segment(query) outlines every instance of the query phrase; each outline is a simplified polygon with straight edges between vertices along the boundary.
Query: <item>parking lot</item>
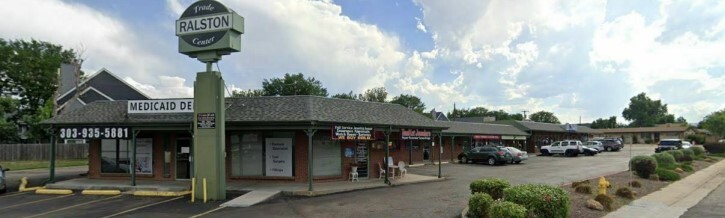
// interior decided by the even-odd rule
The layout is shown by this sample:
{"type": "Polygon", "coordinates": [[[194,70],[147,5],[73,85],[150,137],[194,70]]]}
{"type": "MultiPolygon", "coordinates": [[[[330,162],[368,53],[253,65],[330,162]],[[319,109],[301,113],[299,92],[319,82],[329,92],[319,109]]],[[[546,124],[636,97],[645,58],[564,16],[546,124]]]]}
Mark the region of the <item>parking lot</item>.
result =
{"type": "MultiPolygon", "coordinates": [[[[511,164],[500,166],[489,166],[483,163],[473,164],[443,164],[443,176],[448,177],[445,181],[366,190],[311,198],[283,197],[250,208],[218,208],[222,202],[200,203],[190,203],[189,197],[137,197],[129,195],[111,196],[84,196],[79,194],[65,195],[37,195],[33,193],[8,193],[0,196],[0,213],[5,217],[189,217],[198,215],[232,217],[243,215],[247,217],[455,217],[465,207],[469,195],[468,184],[475,179],[493,177],[506,179],[515,184],[528,183],[540,183],[558,185],[570,182],[614,173],[626,170],[630,156],[654,153],[654,145],[634,145],[631,150],[629,145],[620,152],[604,152],[592,157],[588,156],[571,157],[557,156],[532,156],[522,164],[511,164]]],[[[411,173],[425,175],[437,175],[438,167],[431,165],[409,169],[411,173]]]]}

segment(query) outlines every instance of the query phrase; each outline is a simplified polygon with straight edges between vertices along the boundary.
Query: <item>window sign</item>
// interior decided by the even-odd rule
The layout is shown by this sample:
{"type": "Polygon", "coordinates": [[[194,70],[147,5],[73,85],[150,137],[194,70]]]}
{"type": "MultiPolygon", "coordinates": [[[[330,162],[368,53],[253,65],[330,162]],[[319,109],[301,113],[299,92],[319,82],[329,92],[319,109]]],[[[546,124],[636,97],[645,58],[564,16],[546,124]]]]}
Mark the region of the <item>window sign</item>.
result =
{"type": "Polygon", "coordinates": [[[277,176],[292,177],[292,138],[266,138],[266,176],[277,176]]]}
{"type": "Polygon", "coordinates": [[[153,174],[152,156],[152,152],[153,148],[152,143],[152,138],[136,138],[136,163],[134,166],[136,173],[143,174],[153,174]]]}
{"type": "Polygon", "coordinates": [[[498,135],[475,135],[472,137],[476,140],[499,140],[502,138],[498,135]]]}
{"type": "Polygon", "coordinates": [[[364,127],[342,126],[334,126],[332,129],[332,140],[373,140],[373,127],[364,127]]]}
{"type": "Polygon", "coordinates": [[[60,128],[58,133],[61,139],[127,139],[131,137],[131,132],[128,127],[68,127],[64,128],[60,128]]]}

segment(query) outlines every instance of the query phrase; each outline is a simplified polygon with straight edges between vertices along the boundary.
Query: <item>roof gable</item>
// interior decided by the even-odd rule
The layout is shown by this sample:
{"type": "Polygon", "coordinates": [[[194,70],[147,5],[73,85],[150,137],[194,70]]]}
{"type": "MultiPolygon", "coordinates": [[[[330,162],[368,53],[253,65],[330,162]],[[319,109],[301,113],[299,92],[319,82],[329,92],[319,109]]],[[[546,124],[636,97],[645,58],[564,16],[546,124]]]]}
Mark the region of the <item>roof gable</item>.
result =
{"type": "MultiPolygon", "coordinates": [[[[77,88],[82,91],[83,94],[87,93],[90,88],[93,88],[99,94],[110,100],[146,100],[151,99],[146,95],[137,89],[119,78],[114,74],[104,68],[79,84],[78,87],[74,87],[56,98],[57,105],[62,105],[71,99],[77,92],[77,88]]],[[[83,101],[87,103],[91,103],[85,99],[83,101]]],[[[94,100],[98,100],[95,97],[94,100]]]]}

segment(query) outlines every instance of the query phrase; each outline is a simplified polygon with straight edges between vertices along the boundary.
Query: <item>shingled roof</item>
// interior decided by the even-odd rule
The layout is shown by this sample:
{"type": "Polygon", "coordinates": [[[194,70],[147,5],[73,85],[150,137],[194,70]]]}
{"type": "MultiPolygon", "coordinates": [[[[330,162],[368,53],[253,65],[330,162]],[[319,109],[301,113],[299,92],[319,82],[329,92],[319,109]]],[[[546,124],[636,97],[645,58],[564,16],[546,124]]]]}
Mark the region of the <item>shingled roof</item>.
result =
{"type": "Polygon", "coordinates": [[[508,125],[499,124],[479,123],[463,122],[447,121],[436,121],[449,127],[449,129],[443,131],[443,133],[454,134],[472,134],[495,135],[524,136],[528,136],[529,134],[520,130],[514,126],[508,125]]]}
{"type": "Polygon", "coordinates": [[[653,132],[682,132],[687,131],[687,130],[692,127],[684,126],[659,126],[655,127],[646,127],[624,128],[601,129],[600,130],[604,133],[632,133],[653,132]]]}
{"type": "MultiPolygon", "coordinates": [[[[560,132],[564,133],[568,131],[560,124],[556,124],[539,122],[529,121],[520,121],[509,120],[505,121],[495,121],[490,123],[511,125],[516,127],[523,131],[534,131],[555,132],[560,132]]],[[[598,134],[603,132],[596,129],[594,129],[581,125],[576,125],[576,132],[579,133],[598,134]]]]}
{"type": "MultiPolygon", "coordinates": [[[[442,129],[448,128],[432,120],[403,106],[397,104],[368,102],[312,96],[280,96],[276,97],[255,97],[227,98],[226,122],[230,124],[238,124],[271,125],[277,123],[306,123],[315,122],[321,124],[359,124],[379,126],[389,126],[419,128],[442,129]]],[[[127,101],[106,102],[106,101],[93,103],[71,112],[57,116],[42,123],[48,124],[65,125],[88,124],[153,124],[176,123],[192,123],[193,114],[189,113],[167,114],[127,114],[127,101]]]]}

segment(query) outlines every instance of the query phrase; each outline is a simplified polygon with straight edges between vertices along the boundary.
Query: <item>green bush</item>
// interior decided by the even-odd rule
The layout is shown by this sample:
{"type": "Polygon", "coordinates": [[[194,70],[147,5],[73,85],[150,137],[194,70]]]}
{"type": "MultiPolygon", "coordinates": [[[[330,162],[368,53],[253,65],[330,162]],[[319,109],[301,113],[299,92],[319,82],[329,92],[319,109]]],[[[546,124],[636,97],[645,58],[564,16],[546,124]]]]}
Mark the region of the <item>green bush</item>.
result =
{"type": "Polygon", "coordinates": [[[639,182],[640,181],[634,180],[629,183],[630,185],[631,186],[635,188],[639,188],[643,185],[639,182]]]}
{"type": "Polygon", "coordinates": [[[694,171],[694,167],[693,169],[692,165],[688,164],[683,164],[679,166],[681,167],[680,168],[685,171],[688,172],[692,172],[694,171]]]}
{"type": "Polygon", "coordinates": [[[705,155],[705,151],[704,148],[700,147],[694,147],[690,148],[692,149],[695,155],[695,156],[699,157],[703,157],[705,155]]]}
{"type": "Polygon", "coordinates": [[[494,200],[491,196],[485,193],[479,192],[480,193],[475,193],[469,200],[469,207],[468,216],[471,217],[483,217],[483,218],[487,217],[489,209],[494,200]]]}
{"type": "Polygon", "coordinates": [[[587,185],[580,185],[575,187],[575,192],[579,193],[590,194],[592,193],[592,189],[591,186],[587,185]]]}
{"type": "Polygon", "coordinates": [[[569,197],[568,192],[561,188],[557,187],[540,184],[525,184],[522,185],[511,187],[504,190],[504,200],[512,202],[524,206],[529,212],[534,214],[539,217],[556,218],[564,218],[569,216],[569,197]]]}
{"type": "Polygon", "coordinates": [[[526,208],[520,205],[511,202],[505,201],[494,201],[492,205],[490,206],[489,210],[488,217],[495,218],[526,218],[528,214],[526,208]]]}
{"type": "Polygon", "coordinates": [[[651,156],[656,160],[658,168],[671,169],[675,169],[676,167],[676,163],[675,159],[672,155],[672,154],[666,152],[664,153],[657,153],[651,156]]]}
{"type": "Polygon", "coordinates": [[[630,162],[632,169],[636,174],[637,175],[642,178],[649,178],[650,175],[655,172],[655,170],[657,167],[657,161],[653,157],[642,155],[638,156],[636,156],[631,159],[630,162]]]}
{"type": "Polygon", "coordinates": [[[649,139],[645,139],[644,142],[646,144],[652,144],[653,142],[653,140],[649,139]]]}
{"type": "Polygon", "coordinates": [[[618,189],[617,188],[616,194],[617,196],[629,199],[634,199],[636,195],[636,193],[632,191],[628,188],[627,187],[623,187],[618,189]]]}
{"type": "Polygon", "coordinates": [[[687,138],[687,140],[697,144],[704,144],[705,142],[706,137],[703,135],[688,135],[687,138]]]}
{"type": "Polygon", "coordinates": [[[707,151],[708,152],[713,154],[718,153],[725,153],[725,143],[708,143],[704,144],[705,151],[706,149],[707,151]]]}
{"type": "Polygon", "coordinates": [[[601,204],[603,205],[605,210],[610,211],[613,209],[614,200],[611,196],[604,194],[600,194],[596,196],[594,200],[595,200],[601,204]]]}
{"type": "Polygon", "coordinates": [[[484,179],[473,181],[470,185],[471,193],[474,194],[480,192],[486,193],[490,195],[493,199],[499,199],[503,197],[503,189],[510,187],[509,182],[505,180],[496,178],[490,179],[484,179]]]}
{"type": "Polygon", "coordinates": [[[686,148],[688,149],[683,149],[682,151],[684,156],[687,157],[693,158],[695,157],[695,153],[693,149],[694,148],[686,148]]]}
{"type": "Polygon", "coordinates": [[[666,169],[662,169],[658,168],[656,171],[657,175],[658,175],[660,180],[663,181],[676,181],[680,179],[680,175],[678,173],[671,170],[666,169]]]}
{"type": "Polygon", "coordinates": [[[682,161],[684,154],[681,150],[669,150],[664,153],[666,153],[670,154],[674,157],[675,161],[679,162],[682,161]]]}

